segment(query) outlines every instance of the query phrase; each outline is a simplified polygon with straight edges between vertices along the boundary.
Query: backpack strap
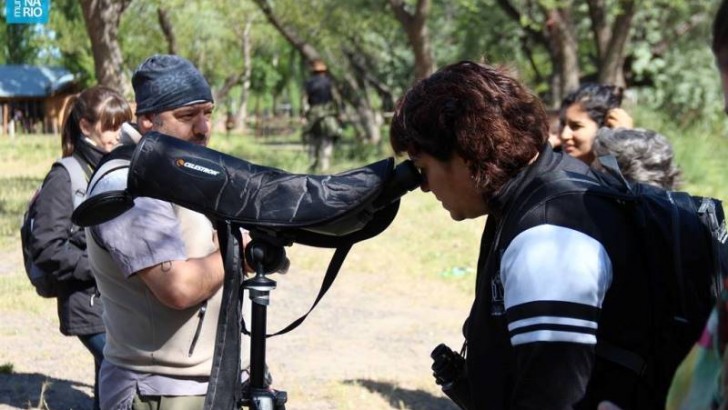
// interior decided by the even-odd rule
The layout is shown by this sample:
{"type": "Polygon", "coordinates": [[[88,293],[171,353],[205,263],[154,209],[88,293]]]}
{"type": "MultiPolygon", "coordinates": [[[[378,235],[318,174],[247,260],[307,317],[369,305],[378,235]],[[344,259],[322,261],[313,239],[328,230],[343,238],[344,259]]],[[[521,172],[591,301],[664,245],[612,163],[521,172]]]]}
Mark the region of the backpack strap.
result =
{"type": "MultiPolygon", "coordinates": [[[[335,280],[344,261],[353,244],[352,242],[346,242],[337,247],[330,261],[318,294],[308,311],[281,330],[271,334],[267,334],[266,337],[271,337],[281,335],[287,333],[296,328],[303,322],[320,301],[327,292],[335,280]]],[[[247,335],[251,334],[246,328],[244,320],[241,315],[241,332],[247,335]]]]}
{"type": "Polygon", "coordinates": [[[71,181],[71,190],[73,199],[74,209],[82,202],[85,196],[88,183],[88,177],[90,173],[85,171],[82,167],[78,159],[73,156],[67,156],[69,157],[64,157],[56,161],[56,163],[64,167],[69,174],[71,181]]]}
{"type": "Polygon", "coordinates": [[[613,177],[620,183],[622,188],[624,192],[628,192],[632,193],[632,187],[621,172],[620,168],[615,156],[610,154],[605,155],[597,157],[597,164],[613,177]]]}
{"type": "Polygon", "coordinates": [[[512,202],[517,205],[512,207],[505,213],[496,229],[494,238],[495,250],[502,248],[501,239],[505,230],[506,238],[512,239],[510,230],[515,227],[518,220],[537,206],[543,203],[565,195],[584,193],[588,191],[590,194],[632,201],[634,197],[629,194],[621,194],[615,190],[604,186],[601,181],[583,175],[565,172],[557,172],[542,178],[538,178],[527,186],[520,190],[519,196],[512,202]]]}

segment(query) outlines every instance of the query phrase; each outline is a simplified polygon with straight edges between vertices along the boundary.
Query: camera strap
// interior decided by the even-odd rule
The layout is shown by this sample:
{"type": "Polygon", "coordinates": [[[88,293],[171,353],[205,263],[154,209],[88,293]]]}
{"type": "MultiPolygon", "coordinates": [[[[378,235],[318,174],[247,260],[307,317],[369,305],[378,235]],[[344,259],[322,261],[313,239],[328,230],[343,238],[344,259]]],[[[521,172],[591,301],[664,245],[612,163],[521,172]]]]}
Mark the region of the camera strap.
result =
{"type": "Polygon", "coordinates": [[[218,236],[220,243],[220,250],[223,254],[224,267],[225,273],[222,291],[223,291],[220,314],[217,327],[213,359],[204,408],[206,410],[238,408],[242,393],[239,387],[241,367],[240,352],[241,335],[239,327],[242,323],[236,319],[242,316],[241,310],[240,289],[242,281],[242,260],[239,247],[243,240],[239,229],[233,229],[229,221],[222,221],[217,224],[218,236]]]}
{"type": "MultiPolygon", "coordinates": [[[[320,301],[330,288],[336,278],[345,259],[348,253],[353,246],[353,242],[346,242],[341,246],[337,247],[329,263],[326,273],[324,277],[318,294],[308,311],[304,314],[279,331],[271,334],[266,335],[267,338],[285,334],[298,327],[307,317],[320,301]]],[[[250,336],[250,332],[247,330],[244,319],[241,314],[241,332],[246,335],[250,336]]]]}

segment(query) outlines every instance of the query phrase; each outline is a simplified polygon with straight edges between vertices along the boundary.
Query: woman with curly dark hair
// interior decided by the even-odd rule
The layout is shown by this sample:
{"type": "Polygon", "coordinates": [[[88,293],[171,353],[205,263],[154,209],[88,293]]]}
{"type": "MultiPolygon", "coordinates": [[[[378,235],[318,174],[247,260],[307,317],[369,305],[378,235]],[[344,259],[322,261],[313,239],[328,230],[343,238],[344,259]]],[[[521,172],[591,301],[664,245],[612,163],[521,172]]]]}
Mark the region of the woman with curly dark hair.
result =
{"type": "Polygon", "coordinates": [[[521,85],[498,69],[470,62],[463,62],[445,68],[414,86],[399,103],[391,126],[391,143],[396,153],[407,152],[419,165],[426,179],[423,189],[434,183],[443,172],[446,161],[453,160],[446,168],[472,175],[474,203],[469,204],[457,197],[440,199],[456,220],[475,217],[485,214],[486,203],[504,184],[535,158],[547,139],[548,125],[544,109],[540,101],[521,85]],[[474,209],[457,209],[466,205],[474,209]]]}
{"type": "Polygon", "coordinates": [[[645,284],[640,282],[639,247],[628,215],[613,200],[594,195],[564,195],[529,203],[534,194],[566,175],[601,186],[601,180],[590,166],[568,155],[553,151],[548,141],[548,120],[540,100],[502,69],[466,61],[447,66],[415,84],[399,101],[392,121],[390,140],[395,152],[408,154],[423,175],[422,191],[432,192],[455,221],[489,215],[481,241],[475,296],[469,317],[463,329],[466,341],[465,371],[456,389],[445,382],[442,389],[466,409],[503,409],[526,408],[555,409],[575,408],[594,409],[605,399],[628,408],[659,408],[665,393],[648,391],[633,371],[596,357],[597,335],[622,346],[647,338],[645,284]]]}

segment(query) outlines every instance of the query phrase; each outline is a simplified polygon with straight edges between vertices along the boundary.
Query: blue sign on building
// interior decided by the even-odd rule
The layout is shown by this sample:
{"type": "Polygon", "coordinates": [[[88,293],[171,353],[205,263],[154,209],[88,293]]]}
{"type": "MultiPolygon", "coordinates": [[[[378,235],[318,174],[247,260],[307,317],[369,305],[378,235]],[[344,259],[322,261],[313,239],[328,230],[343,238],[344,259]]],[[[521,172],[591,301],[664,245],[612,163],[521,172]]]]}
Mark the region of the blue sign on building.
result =
{"type": "Polygon", "coordinates": [[[34,24],[38,23],[45,24],[49,21],[50,0],[6,0],[6,22],[9,24],[34,24]]]}

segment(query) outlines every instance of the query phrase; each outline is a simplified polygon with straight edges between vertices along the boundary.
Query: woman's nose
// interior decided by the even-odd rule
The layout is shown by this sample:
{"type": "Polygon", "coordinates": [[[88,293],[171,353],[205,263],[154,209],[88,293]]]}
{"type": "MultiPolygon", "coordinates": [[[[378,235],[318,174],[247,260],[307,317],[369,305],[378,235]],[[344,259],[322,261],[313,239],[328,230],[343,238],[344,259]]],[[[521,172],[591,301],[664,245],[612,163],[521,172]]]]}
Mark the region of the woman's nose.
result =
{"type": "Polygon", "coordinates": [[[573,133],[571,129],[567,126],[562,129],[559,135],[559,138],[562,140],[568,140],[572,138],[573,137],[573,133]]]}

